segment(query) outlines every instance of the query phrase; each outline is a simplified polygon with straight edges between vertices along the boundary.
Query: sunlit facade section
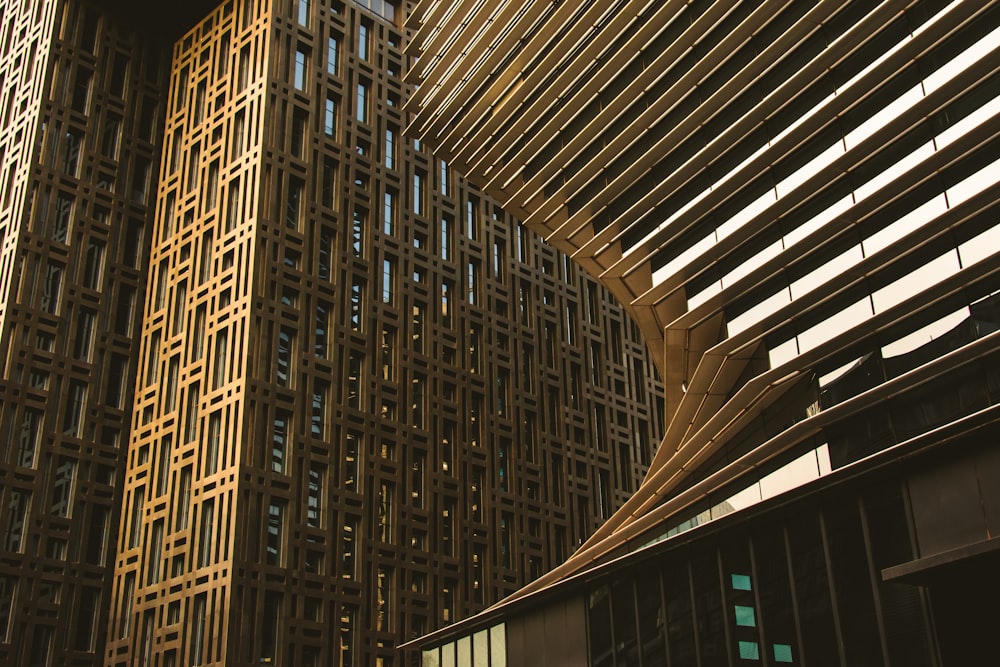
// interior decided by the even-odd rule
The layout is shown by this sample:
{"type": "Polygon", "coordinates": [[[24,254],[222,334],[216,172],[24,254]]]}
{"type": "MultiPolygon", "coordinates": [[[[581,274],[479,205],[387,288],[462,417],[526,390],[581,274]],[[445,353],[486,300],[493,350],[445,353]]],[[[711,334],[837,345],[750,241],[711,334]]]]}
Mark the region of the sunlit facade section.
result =
{"type": "Polygon", "coordinates": [[[129,665],[406,665],[419,656],[397,650],[404,641],[478,612],[564,561],[632,492],[648,467],[662,423],[660,382],[637,328],[605,288],[531,233],[450,165],[405,134],[406,3],[381,0],[238,0],[207,10],[173,46],[139,359],[105,660],[109,667],[129,665]]]}

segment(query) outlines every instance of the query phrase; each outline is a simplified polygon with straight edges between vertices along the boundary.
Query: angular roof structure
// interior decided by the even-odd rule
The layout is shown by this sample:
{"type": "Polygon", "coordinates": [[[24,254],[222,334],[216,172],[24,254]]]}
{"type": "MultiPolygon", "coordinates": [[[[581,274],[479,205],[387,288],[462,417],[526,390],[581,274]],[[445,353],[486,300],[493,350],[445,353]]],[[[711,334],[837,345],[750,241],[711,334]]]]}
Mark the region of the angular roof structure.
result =
{"type": "Polygon", "coordinates": [[[944,374],[998,349],[992,296],[1000,286],[1000,177],[1000,57],[1000,6],[985,2],[649,2],[645,0],[569,3],[524,0],[503,3],[423,1],[410,16],[413,95],[407,107],[415,116],[408,130],[608,286],[637,319],[665,380],[668,427],[645,482],[626,505],[561,566],[520,593],[530,592],[661,535],[670,520],[721,489],[737,489],[811,451],[835,468],[968,416],[972,408],[945,416],[907,418],[844,445],[835,438],[875,402],[928,390],[944,374]]]}

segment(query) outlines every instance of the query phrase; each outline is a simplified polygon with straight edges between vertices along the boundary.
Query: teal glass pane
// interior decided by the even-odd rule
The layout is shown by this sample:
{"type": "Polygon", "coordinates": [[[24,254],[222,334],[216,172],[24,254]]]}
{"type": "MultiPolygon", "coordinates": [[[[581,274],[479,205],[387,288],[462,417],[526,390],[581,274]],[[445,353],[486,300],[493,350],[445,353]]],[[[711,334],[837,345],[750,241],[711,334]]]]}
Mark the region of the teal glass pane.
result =
{"type": "Polygon", "coordinates": [[[759,660],[759,648],[756,642],[740,641],[738,642],[739,648],[739,656],[741,659],[752,660],[759,660]]]}
{"type": "Polygon", "coordinates": [[[736,625],[744,627],[755,627],[755,613],[752,607],[737,605],[736,604],[735,609],[736,625]]]}
{"type": "Polygon", "coordinates": [[[790,645],[782,644],[774,644],[773,647],[775,662],[782,662],[789,663],[793,662],[792,653],[792,649],[790,645]]]}
{"type": "Polygon", "coordinates": [[[732,589],[739,590],[748,591],[752,590],[750,576],[739,574],[731,574],[732,589]]]}

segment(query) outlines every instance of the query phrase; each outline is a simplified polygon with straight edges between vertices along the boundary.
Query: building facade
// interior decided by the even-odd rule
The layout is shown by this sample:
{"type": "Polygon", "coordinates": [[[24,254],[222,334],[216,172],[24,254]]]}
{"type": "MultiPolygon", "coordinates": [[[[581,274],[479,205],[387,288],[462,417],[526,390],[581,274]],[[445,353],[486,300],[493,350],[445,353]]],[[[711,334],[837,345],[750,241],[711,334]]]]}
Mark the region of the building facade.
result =
{"type": "Polygon", "coordinates": [[[420,144],[406,138],[407,6],[391,2],[239,0],[138,9],[130,3],[41,0],[3,6],[4,110],[0,282],[4,373],[0,387],[0,430],[7,442],[0,465],[0,663],[14,665],[409,664],[396,645],[481,610],[565,560],[629,496],[648,467],[662,425],[662,389],[637,327],[607,291],[420,144]]]}
{"type": "Polygon", "coordinates": [[[0,663],[14,665],[94,665],[103,649],[120,502],[121,473],[128,439],[139,325],[145,288],[165,86],[164,51],[140,38],[130,26],[84,3],[40,2],[2,3],[2,125],[0,153],[5,155],[0,216],[3,256],[0,262],[0,322],[3,376],[0,385],[0,428],[4,453],[0,460],[0,536],[0,663]]]}
{"type": "Polygon", "coordinates": [[[811,664],[982,664],[989,642],[988,587],[970,583],[998,560],[992,538],[998,339],[995,295],[1000,284],[996,143],[1000,126],[997,60],[1000,8],[991,3],[636,2],[478,4],[471,2],[418,4],[412,20],[412,133],[608,286],[635,317],[666,382],[666,429],[649,474],[634,496],[565,563],[525,588],[497,611],[424,640],[427,664],[496,660],[544,654],[541,630],[570,622],[581,638],[572,657],[553,651],[537,664],[695,664],[801,663],[811,664]],[[635,565],[649,569],[662,591],[633,589],[635,565]],[[958,605],[956,591],[982,604],[958,605]]]}

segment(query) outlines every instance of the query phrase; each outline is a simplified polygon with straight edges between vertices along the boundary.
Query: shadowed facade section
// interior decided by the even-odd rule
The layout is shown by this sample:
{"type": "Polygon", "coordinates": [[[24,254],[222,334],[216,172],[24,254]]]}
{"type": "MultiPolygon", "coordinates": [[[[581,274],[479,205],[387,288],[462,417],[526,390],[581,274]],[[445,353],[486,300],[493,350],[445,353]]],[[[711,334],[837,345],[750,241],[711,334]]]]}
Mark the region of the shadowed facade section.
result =
{"type": "MultiPolygon", "coordinates": [[[[411,16],[414,94],[407,108],[415,114],[409,130],[606,285],[636,318],[666,383],[666,429],[645,481],[632,497],[563,565],[510,598],[509,604],[612,569],[611,560],[742,508],[793,492],[826,494],[823,479],[845,480],[881,458],[960,441],[975,451],[998,408],[992,363],[998,352],[995,294],[1000,283],[997,173],[1000,9],[993,5],[939,2],[670,2],[508,3],[493,7],[471,2],[420,3],[411,16]]],[[[893,515],[918,546],[900,560],[966,547],[989,535],[989,521],[955,519],[970,531],[937,540],[929,536],[963,513],[961,501],[923,512],[934,493],[963,498],[973,481],[944,476],[921,485],[918,464],[895,471],[910,507],[893,515]]],[[[827,553],[828,586],[848,585],[848,571],[827,553]]],[[[749,659],[763,644],[731,643],[725,661],[749,659]]],[[[957,447],[954,465],[978,467],[978,455],[957,447]]],[[[889,561],[875,560],[855,572],[876,579],[889,561]]],[[[733,638],[740,622],[710,621],[733,638]]],[[[728,538],[721,534],[704,542],[709,554],[728,538]]],[[[872,554],[867,533],[851,544],[872,554]]],[[[785,663],[784,639],[770,659],[785,663]]],[[[722,595],[733,587],[705,578],[722,595]]],[[[850,615],[853,603],[841,598],[838,608],[850,615]]],[[[818,523],[843,520],[824,513],[818,523]]],[[[883,634],[881,654],[892,653],[883,634]]]]}

